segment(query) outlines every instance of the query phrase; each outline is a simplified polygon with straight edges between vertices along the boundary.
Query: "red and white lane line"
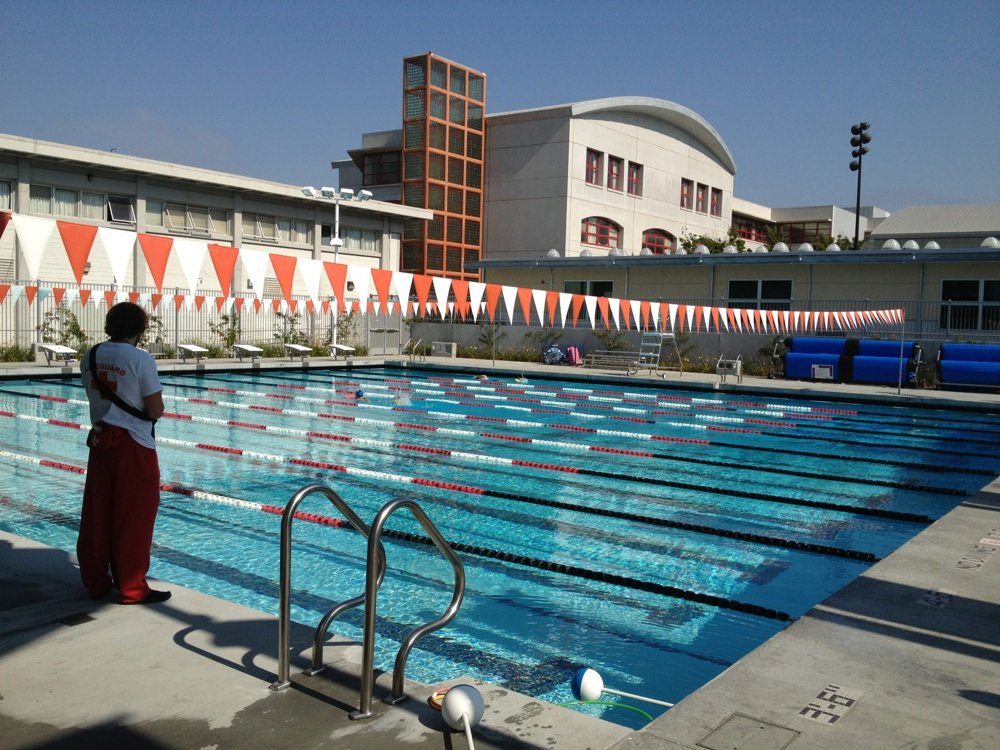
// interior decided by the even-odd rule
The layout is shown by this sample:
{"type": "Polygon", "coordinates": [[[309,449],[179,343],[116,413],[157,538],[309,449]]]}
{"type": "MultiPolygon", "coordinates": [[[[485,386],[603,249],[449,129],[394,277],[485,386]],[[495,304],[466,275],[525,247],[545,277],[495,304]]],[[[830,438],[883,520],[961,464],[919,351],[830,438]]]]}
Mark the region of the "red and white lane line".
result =
{"type": "MultiPolygon", "coordinates": [[[[315,399],[306,397],[238,390],[231,390],[233,394],[256,398],[280,398],[356,407],[360,409],[375,410],[403,411],[423,414],[452,421],[463,420],[482,420],[497,421],[516,426],[552,428],[554,426],[542,423],[521,421],[504,418],[490,418],[478,416],[377,404],[354,400],[315,399]]],[[[704,429],[751,434],[760,434],[760,430],[738,427],[728,428],[717,426],[722,424],[774,426],[795,429],[798,425],[792,423],[724,416],[667,412],[653,412],[661,416],[685,416],[699,421],[713,423],[709,426],[694,423],[643,419],[635,417],[612,416],[611,419],[648,424],[655,424],[686,429],[704,429]]],[[[436,402],[462,406],[473,406],[497,409],[496,405],[459,400],[437,399],[436,402]]],[[[578,418],[605,420],[610,418],[604,414],[593,415],[573,411],[559,411],[578,418]]],[[[298,390],[323,393],[338,393],[336,388],[312,386],[296,386],[298,390]]],[[[598,431],[598,434],[610,434],[618,436],[633,434],[643,437],[644,433],[627,433],[620,431],[598,431]]],[[[501,407],[512,410],[537,413],[539,410],[509,406],[501,407]]],[[[557,425],[558,429],[578,429],[567,425],[557,425]]],[[[174,398],[181,399],[186,397],[164,395],[164,399],[174,398]]],[[[432,401],[436,399],[414,399],[432,401]]]]}
{"type": "MultiPolygon", "coordinates": [[[[160,485],[161,491],[184,496],[221,505],[257,511],[279,516],[283,515],[284,509],[280,507],[204,491],[168,482],[160,485]]],[[[57,461],[0,450],[0,457],[44,467],[84,475],[88,472],[86,467],[62,461],[57,461]]],[[[335,518],[304,512],[295,512],[294,518],[329,526],[339,527],[348,526],[348,522],[335,518]]],[[[90,429],[85,426],[81,429],[90,429]]]]}

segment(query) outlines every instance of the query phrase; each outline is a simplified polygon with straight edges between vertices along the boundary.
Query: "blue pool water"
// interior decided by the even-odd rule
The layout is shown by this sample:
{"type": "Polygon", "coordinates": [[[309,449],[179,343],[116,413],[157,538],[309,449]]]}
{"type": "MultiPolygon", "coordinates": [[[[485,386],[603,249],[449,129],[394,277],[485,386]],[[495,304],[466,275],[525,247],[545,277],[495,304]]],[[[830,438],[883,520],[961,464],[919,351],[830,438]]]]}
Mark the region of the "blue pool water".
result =
{"type": "MultiPolygon", "coordinates": [[[[461,549],[469,587],[456,621],[422,640],[407,662],[407,677],[429,683],[468,674],[552,702],[571,701],[570,678],[581,665],[598,670],[609,687],[674,703],[696,689],[1000,474],[1000,433],[991,414],[800,400],[626,385],[498,378],[484,382],[460,373],[361,369],[163,376],[167,416],[157,427],[164,490],[150,575],[276,614],[280,517],[254,506],[281,506],[306,483],[328,483],[368,522],[394,497],[415,498],[447,539],[461,549]]],[[[88,421],[84,394],[77,381],[0,382],[0,473],[0,528],[68,551],[74,548],[84,476],[70,469],[86,465],[85,433],[72,425],[88,421]]],[[[378,598],[376,666],[390,670],[400,640],[416,625],[439,616],[451,599],[452,570],[439,554],[425,545],[389,537],[385,541],[390,568],[378,598]]],[[[313,627],[330,605],[363,590],[365,545],[357,532],[298,521],[294,529],[292,619],[313,627]]],[[[333,632],[360,640],[361,612],[355,609],[333,623],[333,632]]],[[[588,706],[609,720],[634,725],[644,720],[629,710],[588,706]]],[[[423,534],[406,512],[391,517],[389,530],[423,534]]],[[[317,495],[300,510],[336,517],[335,509],[317,495]]]]}

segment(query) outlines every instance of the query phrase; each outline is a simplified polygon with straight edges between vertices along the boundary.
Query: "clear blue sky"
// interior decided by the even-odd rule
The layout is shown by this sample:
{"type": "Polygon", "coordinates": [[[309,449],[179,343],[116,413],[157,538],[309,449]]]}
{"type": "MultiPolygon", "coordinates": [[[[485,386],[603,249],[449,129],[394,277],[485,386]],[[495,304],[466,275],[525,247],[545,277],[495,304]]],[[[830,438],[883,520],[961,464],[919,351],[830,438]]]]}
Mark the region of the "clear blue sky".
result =
{"type": "Polygon", "coordinates": [[[871,121],[873,142],[864,163],[862,202],[893,210],[911,205],[1000,202],[1000,4],[996,0],[735,2],[550,0],[325,2],[242,0],[188,1],[0,0],[3,35],[0,58],[0,132],[142,156],[296,184],[329,184],[335,180],[328,164],[359,144],[362,132],[400,127],[402,58],[429,50],[487,73],[487,112],[500,112],[610,96],[635,95],[667,99],[696,111],[716,128],[736,159],[735,195],[765,205],[855,204],[856,174],[849,171],[851,123],[871,121]]]}

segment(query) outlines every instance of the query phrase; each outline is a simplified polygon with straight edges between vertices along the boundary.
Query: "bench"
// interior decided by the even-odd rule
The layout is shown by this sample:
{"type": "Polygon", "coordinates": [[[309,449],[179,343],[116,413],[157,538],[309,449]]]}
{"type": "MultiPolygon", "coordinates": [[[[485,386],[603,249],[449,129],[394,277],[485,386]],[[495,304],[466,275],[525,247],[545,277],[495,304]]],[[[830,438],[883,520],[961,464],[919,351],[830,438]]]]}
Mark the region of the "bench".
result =
{"type": "Polygon", "coordinates": [[[1000,388],[1000,345],[976,344],[963,344],[944,342],[939,350],[937,362],[937,376],[942,387],[950,387],[1000,388]]]}
{"type": "Polygon", "coordinates": [[[638,367],[640,359],[640,353],[635,351],[601,350],[596,350],[585,355],[583,363],[585,367],[632,370],[638,367]]]}
{"type": "Polygon", "coordinates": [[[263,351],[263,349],[254,345],[246,344],[234,344],[234,351],[241,362],[245,356],[249,356],[252,361],[259,358],[263,351]]]}
{"type": "Polygon", "coordinates": [[[199,361],[207,354],[209,350],[203,347],[193,344],[179,344],[178,349],[182,357],[182,361],[186,363],[188,356],[194,356],[197,363],[199,361]]]}
{"type": "Polygon", "coordinates": [[[867,340],[863,339],[858,342],[857,353],[853,356],[851,382],[891,385],[906,385],[917,378],[917,371],[921,363],[922,351],[920,346],[911,340],[902,342],[889,340],[867,340]]]}
{"type": "Polygon", "coordinates": [[[292,362],[296,356],[300,357],[303,362],[306,357],[310,355],[312,351],[311,347],[293,343],[285,343],[284,347],[292,362]]]}
{"type": "Polygon", "coordinates": [[[355,348],[347,345],[339,344],[332,344],[330,348],[335,360],[340,353],[347,356],[355,352],[355,348]]]}
{"type": "Polygon", "coordinates": [[[51,364],[54,360],[66,363],[73,361],[77,358],[77,351],[73,348],[57,344],[49,343],[40,343],[36,346],[46,356],[47,366],[51,364]]]}
{"type": "Polygon", "coordinates": [[[849,360],[846,354],[847,342],[844,338],[796,337],[787,340],[789,351],[784,357],[784,374],[787,379],[816,380],[831,380],[839,382],[850,380],[845,366],[849,360]]]}

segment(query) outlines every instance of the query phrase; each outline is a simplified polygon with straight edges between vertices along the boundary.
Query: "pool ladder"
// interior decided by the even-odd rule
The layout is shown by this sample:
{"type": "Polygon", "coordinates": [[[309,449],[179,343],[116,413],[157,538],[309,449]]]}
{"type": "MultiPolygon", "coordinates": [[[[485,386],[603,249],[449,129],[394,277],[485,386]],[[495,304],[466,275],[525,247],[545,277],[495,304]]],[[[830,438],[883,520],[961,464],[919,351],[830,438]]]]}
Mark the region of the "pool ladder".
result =
{"type": "Polygon", "coordinates": [[[289,643],[291,591],[291,529],[297,508],[305,498],[314,493],[323,494],[341,513],[352,527],[367,538],[367,554],[365,592],[337,604],[323,616],[314,633],[311,668],[304,673],[312,676],[323,671],[323,645],[331,622],[346,610],[365,603],[362,649],[363,653],[359,708],[349,714],[351,720],[372,716],[372,698],[374,682],[374,650],[377,594],[385,575],[386,559],[381,539],[386,521],[398,509],[407,508],[426,531],[434,544],[453,567],[455,578],[454,592],[450,604],[440,617],[412,630],[401,644],[394,663],[391,694],[382,700],[393,705],[406,699],[403,689],[405,665],[412,647],[424,636],[447,625],[456,615],[464,597],[465,575],[462,563],[433,523],[415,501],[403,498],[390,501],[381,508],[369,528],[334,490],[322,484],[312,484],[301,489],[292,496],[282,514],[281,533],[278,654],[278,679],[270,686],[272,690],[282,690],[290,686],[290,647],[289,643]]]}
{"type": "Polygon", "coordinates": [[[410,361],[414,361],[415,358],[419,358],[420,361],[426,361],[426,356],[421,349],[422,339],[417,339],[409,338],[401,350],[401,354],[409,355],[410,361]]]}

